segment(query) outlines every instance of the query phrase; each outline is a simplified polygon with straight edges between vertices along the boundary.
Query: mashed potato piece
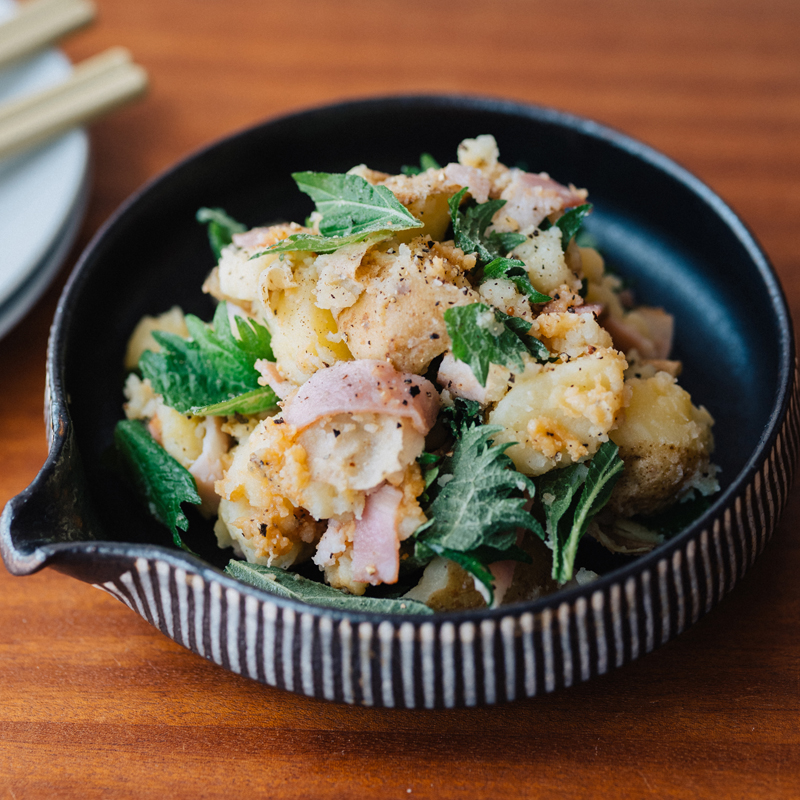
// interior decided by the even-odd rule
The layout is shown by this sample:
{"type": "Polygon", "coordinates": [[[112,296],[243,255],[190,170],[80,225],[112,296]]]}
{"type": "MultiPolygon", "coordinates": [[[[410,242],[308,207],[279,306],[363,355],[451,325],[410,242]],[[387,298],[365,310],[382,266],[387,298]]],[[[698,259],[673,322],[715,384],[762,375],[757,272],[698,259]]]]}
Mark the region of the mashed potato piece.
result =
{"type": "Polygon", "coordinates": [[[497,442],[515,442],[507,451],[519,472],[534,476],[592,456],[617,424],[628,397],[624,381],[625,359],[621,354],[611,348],[598,348],[593,352],[565,362],[545,365],[529,363],[524,372],[516,377],[515,384],[489,415],[489,424],[502,426],[504,430],[497,437],[497,442]]]}
{"type": "Polygon", "coordinates": [[[450,343],[444,320],[444,312],[451,307],[477,302],[480,297],[468,281],[466,273],[475,266],[475,256],[467,256],[452,244],[438,243],[421,236],[406,244],[371,250],[362,264],[366,279],[365,291],[354,304],[338,315],[338,326],[354,358],[387,360],[400,372],[423,373],[433,359],[446,351],[450,343]]]}
{"type": "Polygon", "coordinates": [[[313,479],[326,480],[337,492],[366,491],[399,473],[421,453],[424,447],[424,438],[409,421],[380,414],[341,414],[324,418],[300,433],[296,439],[308,455],[309,472],[313,479]]]}
{"type": "Polygon", "coordinates": [[[533,323],[531,333],[543,342],[551,352],[570,358],[592,353],[598,349],[609,349],[613,347],[611,336],[599,324],[592,313],[582,313],[555,312],[540,314],[533,323]]]}

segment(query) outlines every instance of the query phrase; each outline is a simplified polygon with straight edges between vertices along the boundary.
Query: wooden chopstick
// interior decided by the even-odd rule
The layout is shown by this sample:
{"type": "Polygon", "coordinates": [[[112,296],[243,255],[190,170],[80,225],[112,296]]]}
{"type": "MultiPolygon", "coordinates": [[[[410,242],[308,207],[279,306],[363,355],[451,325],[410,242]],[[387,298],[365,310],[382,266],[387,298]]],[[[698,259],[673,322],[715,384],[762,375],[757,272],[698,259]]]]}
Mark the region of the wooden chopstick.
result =
{"type": "Polygon", "coordinates": [[[94,4],[91,0],[31,0],[19,6],[17,14],[0,24],[0,67],[45,47],[68,33],[89,23],[94,19],[96,12],[94,4]]]}
{"type": "Polygon", "coordinates": [[[0,159],[40,143],[57,134],[102,115],[144,93],[148,84],[147,74],[143,68],[133,63],[127,50],[123,48],[112,48],[77,65],[68,80],[42,92],[0,106],[0,159]]]}

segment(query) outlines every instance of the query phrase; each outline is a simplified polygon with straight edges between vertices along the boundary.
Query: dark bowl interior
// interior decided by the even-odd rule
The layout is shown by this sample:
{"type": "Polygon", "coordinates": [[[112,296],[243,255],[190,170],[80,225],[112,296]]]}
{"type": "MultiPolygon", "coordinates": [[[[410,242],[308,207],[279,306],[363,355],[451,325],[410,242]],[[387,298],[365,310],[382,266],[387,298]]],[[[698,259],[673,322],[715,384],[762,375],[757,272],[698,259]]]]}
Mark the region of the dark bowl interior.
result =
{"type": "MultiPolygon", "coordinates": [[[[684,360],[683,385],[715,416],[716,462],[721,465],[723,487],[730,486],[743,471],[774,416],[776,400],[786,383],[791,344],[785,306],[774,276],[740,222],[709,190],[667,159],[634,142],[597,125],[551,111],[494,101],[447,98],[398,98],[340,105],[276,120],[231,137],[182,162],[136,195],[110,222],[89,249],[63,298],[53,343],[96,517],[94,539],[167,544],[170,536],[137,506],[110,466],[108,455],[114,426],[121,415],[124,353],[127,339],[141,315],[160,313],[175,304],[208,320],[213,303],[199,288],[214,262],[204,231],[193,219],[199,206],[219,206],[250,226],[282,219],[302,220],[312,208],[310,200],[297,190],[289,174],[301,170],[344,171],[358,163],[394,173],[426,151],[443,163],[453,159],[461,139],[491,132],[497,138],[503,162],[546,171],[556,180],[588,188],[595,209],[586,226],[611,265],[632,283],[640,302],[664,306],[677,317],[674,357],[684,360]]],[[[211,562],[222,563],[207,524],[193,516],[190,543],[211,562]]],[[[624,562],[611,558],[598,566],[604,570],[624,562]]]]}

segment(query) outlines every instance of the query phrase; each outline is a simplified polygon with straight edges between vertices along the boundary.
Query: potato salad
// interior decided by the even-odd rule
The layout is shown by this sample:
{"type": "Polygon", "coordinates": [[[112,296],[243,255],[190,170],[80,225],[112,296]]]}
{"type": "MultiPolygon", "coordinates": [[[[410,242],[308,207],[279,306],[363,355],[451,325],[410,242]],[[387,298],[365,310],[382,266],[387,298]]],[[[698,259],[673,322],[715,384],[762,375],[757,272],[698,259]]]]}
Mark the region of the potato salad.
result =
{"type": "Polygon", "coordinates": [[[217,543],[229,553],[228,574],[271,592],[325,606],[402,613],[429,613],[525,601],[596,577],[584,554],[608,551],[629,556],[648,552],[698,515],[718,488],[710,414],[679,385],[682,363],[670,359],[674,318],[664,309],[638,305],[630,288],[610,269],[581,226],[592,210],[587,191],[501,162],[496,139],[486,134],[459,144],[456,161],[443,166],[424,153],[419,164],[392,175],[359,164],[344,174],[301,172],[292,177],[313,202],[308,219],[249,228],[215,207],[199,209],[217,260],[202,288],[218,303],[212,321],[203,321],[176,308],[141,320],[128,342],[125,417],[114,433],[124,472],[153,515],[172,530],[175,543],[190,550],[193,540],[188,517],[213,519],[217,543]]]}

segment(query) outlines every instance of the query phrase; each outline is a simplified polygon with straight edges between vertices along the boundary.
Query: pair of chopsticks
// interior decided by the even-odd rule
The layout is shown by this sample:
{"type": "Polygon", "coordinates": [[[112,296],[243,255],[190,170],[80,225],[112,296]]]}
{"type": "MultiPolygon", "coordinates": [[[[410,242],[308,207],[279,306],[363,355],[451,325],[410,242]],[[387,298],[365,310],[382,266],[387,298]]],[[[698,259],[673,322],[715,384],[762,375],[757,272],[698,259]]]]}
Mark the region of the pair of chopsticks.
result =
{"type": "MultiPolygon", "coordinates": [[[[143,94],[149,84],[145,70],[132,62],[130,55],[124,48],[112,48],[77,65],[68,80],[50,88],[0,106],[0,159],[41,143],[55,135],[92,120],[143,94]]],[[[88,0],[30,0],[19,8],[17,14],[0,25],[0,67],[39,50],[93,20],[95,13],[94,5],[88,0]]]]}

